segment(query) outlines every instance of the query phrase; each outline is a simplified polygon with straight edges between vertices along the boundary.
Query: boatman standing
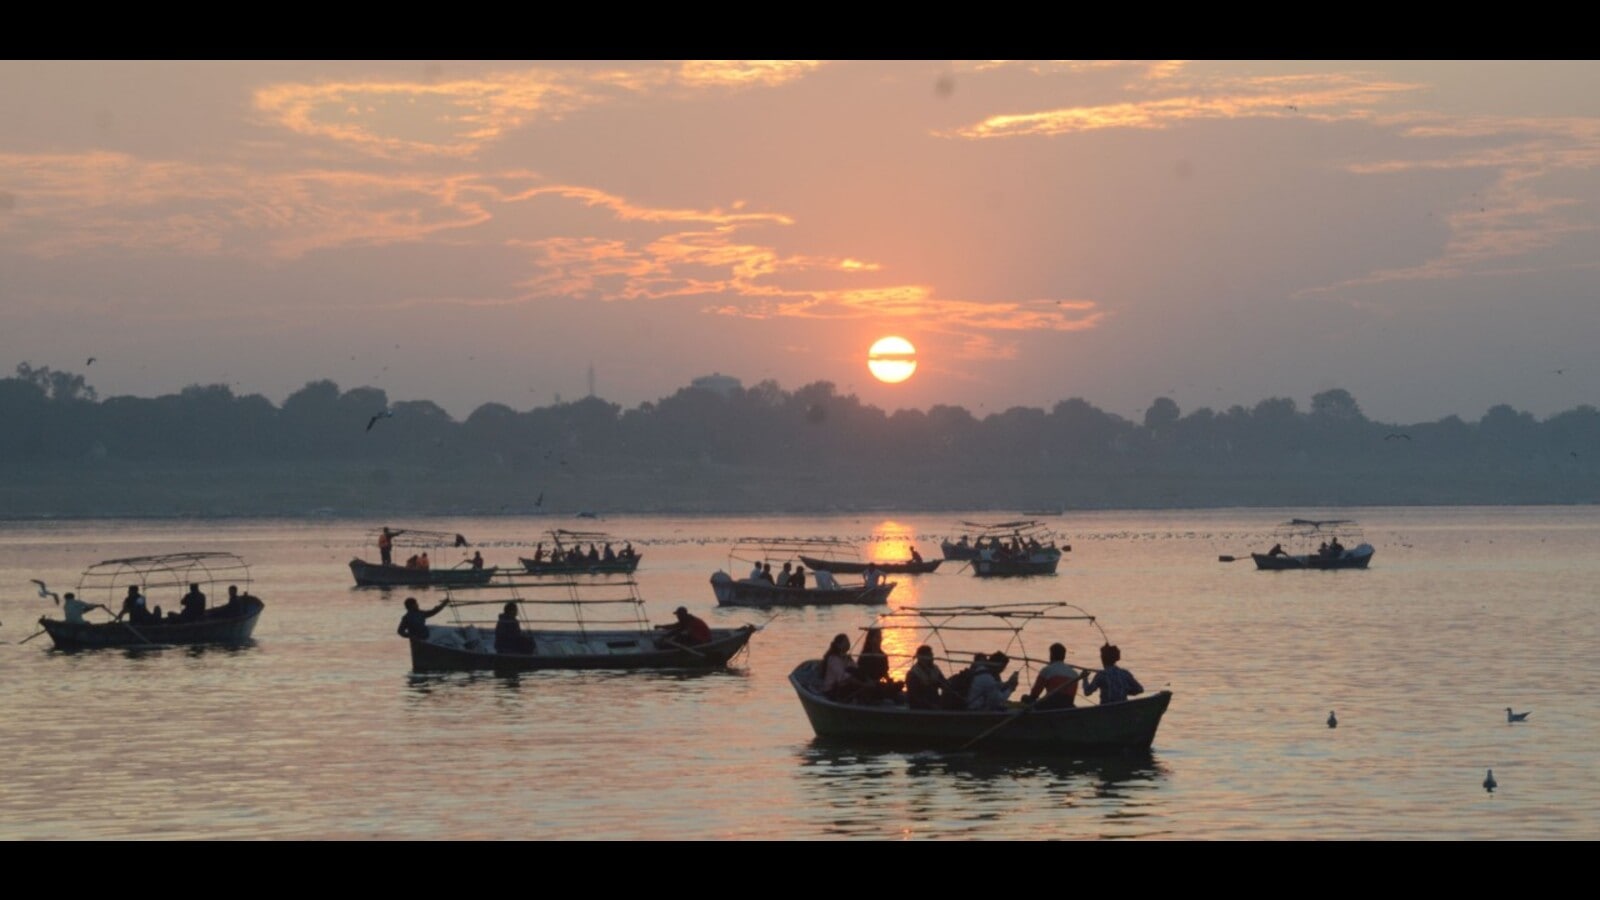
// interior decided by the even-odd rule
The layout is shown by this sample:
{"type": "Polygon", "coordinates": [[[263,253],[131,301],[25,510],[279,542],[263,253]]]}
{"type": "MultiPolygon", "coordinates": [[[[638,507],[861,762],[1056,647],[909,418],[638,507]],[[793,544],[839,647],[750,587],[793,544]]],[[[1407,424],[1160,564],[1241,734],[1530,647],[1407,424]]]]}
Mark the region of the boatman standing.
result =
{"type": "Polygon", "coordinates": [[[392,558],[393,534],[388,527],[383,527],[377,542],[381,560],[381,564],[387,566],[392,565],[392,558]]]}
{"type": "Polygon", "coordinates": [[[408,597],[404,602],[406,610],[397,629],[397,634],[405,639],[426,640],[430,634],[426,620],[437,614],[451,602],[448,597],[430,610],[422,610],[415,597],[408,597]]]}

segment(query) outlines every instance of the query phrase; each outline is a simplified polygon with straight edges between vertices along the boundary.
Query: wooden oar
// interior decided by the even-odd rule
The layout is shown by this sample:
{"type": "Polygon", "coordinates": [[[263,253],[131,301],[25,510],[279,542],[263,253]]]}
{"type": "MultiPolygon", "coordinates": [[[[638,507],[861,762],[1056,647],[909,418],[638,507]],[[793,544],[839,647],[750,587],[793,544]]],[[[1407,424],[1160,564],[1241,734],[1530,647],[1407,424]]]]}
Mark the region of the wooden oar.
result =
{"type": "Polygon", "coordinates": [[[18,642],[18,645],[24,644],[45,633],[47,629],[41,629],[18,642]]]}

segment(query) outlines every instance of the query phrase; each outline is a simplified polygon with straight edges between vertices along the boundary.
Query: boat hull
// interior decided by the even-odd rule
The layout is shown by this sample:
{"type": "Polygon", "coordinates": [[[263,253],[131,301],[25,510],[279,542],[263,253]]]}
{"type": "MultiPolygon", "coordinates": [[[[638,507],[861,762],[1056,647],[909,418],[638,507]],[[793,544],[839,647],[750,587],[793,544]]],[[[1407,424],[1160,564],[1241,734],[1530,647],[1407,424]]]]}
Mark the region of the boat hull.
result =
{"type": "Polygon", "coordinates": [[[135,648],[157,646],[249,643],[264,605],[258,598],[247,597],[242,600],[242,611],[232,612],[223,607],[209,609],[204,619],[197,621],[148,623],[136,626],[124,621],[84,623],[71,623],[61,620],[41,619],[40,624],[50,636],[56,648],[63,650],[110,648],[135,648]]]}
{"type": "Polygon", "coordinates": [[[552,562],[545,560],[536,561],[528,558],[520,558],[521,563],[527,573],[538,575],[609,574],[621,574],[634,573],[643,555],[636,555],[626,560],[619,559],[610,561],[584,562],[580,563],[552,562]]]}
{"type": "Polygon", "coordinates": [[[980,577],[997,577],[1051,575],[1056,574],[1060,558],[1059,554],[1037,554],[1027,558],[991,559],[980,558],[972,561],[971,565],[973,574],[980,577]]]}
{"type": "Polygon", "coordinates": [[[757,626],[749,625],[731,629],[712,629],[712,641],[692,646],[663,642],[656,633],[635,631],[529,631],[536,650],[532,653],[496,653],[491,634],[480,636],[475,629],[431,625],[429,639],[410,641],[413,672],[422,673],[489,671],[503,674],[547,670],[578,670],[709,669],[723,668],[745,647],[757,626]]]}
{"type": "Polygon", "coordinates": [[[895,582],[884,582],[874,587],[849,586],[832,589],[812,587],[796,588],[746,580],[736,581],[725,573],[718,572],[710,579],[718,604],[724,606],[769,608],[774,607],[822,606],[831,605],[877,605],[886,604],[895,586],[895,582]]]}
{"type": "Polygon", "coordinates": [[[479,585],[489,584],[498,568],[490,567],[481,569],[463,568],[429,569],[416,569],[393,565],[372,564],[355,558],[349,564],[357,587],[393,587],[400,586],[413,587],[479,585]]]}
{"type": "MultiPolygon", "coordinates": [[[[861,562],[829,560],[801,555],[799,559],[804,565],[814,571],[819,570],[828,571],[839,574],[863,574],[869,564],[861,562]]],[[[928,561],[885,562],[872,564],[881,572],[892,574],[923,574],[935,572],[944,559],[928,561]]]]}
{"type": "Polygon", "coordinates": [[[1165,690],[1119,703],[1046,710],[1017,707],[1005,711],[915,710],[895,704],[861,705],[831,701],[813,690],[816,661],[801,664],[789,678],[818,739],[911,748],[1004,750],[1046,753],[1113,754],[1149,751],[1172,694],[1165,690]]]}
{"type": "Polygon", "coordinates": [[[1276,571],[1295,570],[1329,570],[1366,569],[1375,553],[1370,546],[1364,545],[1348,551],[1338,557],[1327,557],[1314,554],[1290,555],[1272,555],[1260,553],[1251,553],[1258,570],[1276,571]]]}

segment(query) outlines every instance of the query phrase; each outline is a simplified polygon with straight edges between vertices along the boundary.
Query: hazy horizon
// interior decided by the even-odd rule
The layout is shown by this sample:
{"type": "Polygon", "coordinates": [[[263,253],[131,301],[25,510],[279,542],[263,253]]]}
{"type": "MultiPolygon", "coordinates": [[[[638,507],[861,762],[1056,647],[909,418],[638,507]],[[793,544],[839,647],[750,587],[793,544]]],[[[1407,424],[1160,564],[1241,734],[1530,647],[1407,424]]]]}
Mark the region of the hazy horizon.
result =
{"type": "Polygon", "coordinates": [[[1375,422],[1473,421],[1502,403],[1544,419],[1600,397],[1596,215],[1600,62],[1395,61],[604,61],[10,61],[0,62],[0,268],[5,273],[0,368],[25,363],[83,374],[102,396],[165,396],[192,384],[220,384],[279,403],[313,379],[384,390],[392,400],[432,400],[460,421],[483,402],[532,409],[593,394],[631,409],[714,372],[791,389],[823,380],[887,412],[952,404],[980,415],[1078,398],[1135,422],[1159,396],[1190,412],[1347,389],[1375,422]],[[864,365],[869,345],[892,334],[916,345],[917,372],[899,385],[877,383],[864,365]]]}

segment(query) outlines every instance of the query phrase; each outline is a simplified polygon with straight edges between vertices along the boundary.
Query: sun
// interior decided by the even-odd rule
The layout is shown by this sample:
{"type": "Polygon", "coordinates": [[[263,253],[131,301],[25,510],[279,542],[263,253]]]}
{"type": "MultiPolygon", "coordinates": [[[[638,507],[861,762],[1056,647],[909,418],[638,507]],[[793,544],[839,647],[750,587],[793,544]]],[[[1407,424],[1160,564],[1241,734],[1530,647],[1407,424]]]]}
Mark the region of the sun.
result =
{"type": "Polygon", "coordinates": [[[916,351],[913,345],[906,339],[896,336],[890,336],[879,339],[871,346],[868,356],[867,365],[872,375],[884,383],[900,383],[910,378],[917,368],[916,351]]]}

